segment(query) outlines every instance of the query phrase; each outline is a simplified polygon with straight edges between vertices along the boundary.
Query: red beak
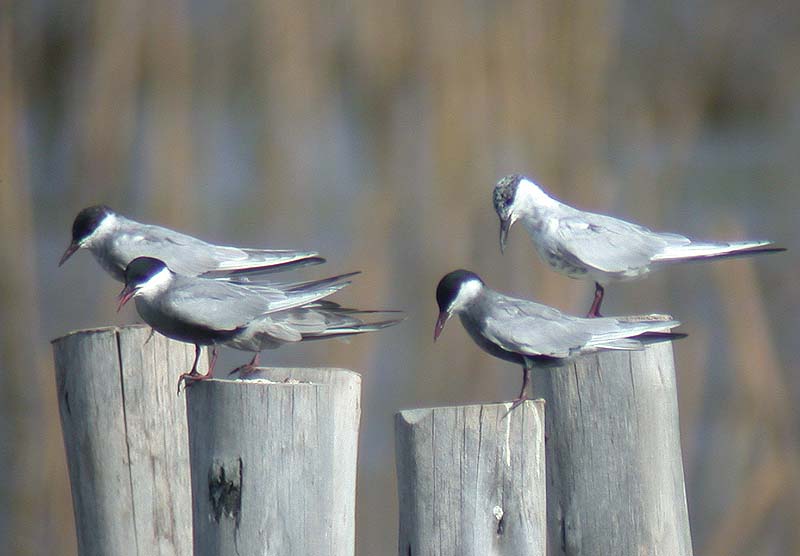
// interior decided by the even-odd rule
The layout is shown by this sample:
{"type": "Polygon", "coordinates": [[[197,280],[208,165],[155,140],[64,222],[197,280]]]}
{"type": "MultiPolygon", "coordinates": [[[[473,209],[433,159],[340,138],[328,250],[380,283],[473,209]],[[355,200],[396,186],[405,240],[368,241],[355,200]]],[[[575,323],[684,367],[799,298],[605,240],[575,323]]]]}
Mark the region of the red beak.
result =
{"type": "Polygon", "coordinates": [[[136,292],[136,288],[132,287],[126,285],[120,293],[118,297],[119,304],[118,302],[117,312],[119,312],[126,303],[133,297],[136,292]]]}
{"type": "Polygon", "coordinates": [[[437,340],[451,314],[446,311],[439,312],[439,316],[435,325],[434,334],[434,342],[437,340]]]}
{"type": "Polygon", "coordinates": [[[58,264],[59,268],[65,262],[80,248],[79,244],[73,241],[69,245],[60,259],[58,264]]]}

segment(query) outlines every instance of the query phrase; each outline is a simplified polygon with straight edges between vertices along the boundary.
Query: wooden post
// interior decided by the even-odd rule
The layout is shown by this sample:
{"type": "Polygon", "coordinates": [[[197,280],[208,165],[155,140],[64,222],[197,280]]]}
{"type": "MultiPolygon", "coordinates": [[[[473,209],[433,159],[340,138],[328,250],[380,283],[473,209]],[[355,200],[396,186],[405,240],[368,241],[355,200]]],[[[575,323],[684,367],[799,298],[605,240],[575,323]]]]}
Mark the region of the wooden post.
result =
{"type": "Polygon", "coordinates": [[[355,495],[358,433],[360,417],[360,375],[343,369],[263,369],[251,380],[212,380],[196,383],[187,390],[187,407],[192,478],[195,556],[264,555],[289,556],[353,556],[355,549],[355,495]]]}
{"type": "Polygon", "coordinates": [[[194,357],[194,347],[156,334],[148,340],[150,328],[141,326],[79,331],[53,340],[58,401],[69,470],[80,556],[188,556],[192,554],[190,489],[188,469],[189,462],[184,398],[175,395],[178,376],[190,368],[194,357]]]}
{"type": "Polygon", "coordinates": [[[563,367],[535,372],[533,377],[534,393],[547,399],[547,484],[548,540],[551,555],[607,556],[612,554],[637,555],[692,556],[692,549],[685,493],[679,433],[675,374],[671,343],[661,343],[635,352],[606,352],[581,358],[563,367]]]}
{"type": "Polygon", "coordinates": [[[545,514],[544,403],[539,400],[524,403],[509,413],[510,403],[407,410],[396,414],[395,428],[399,505],[399,556],[406,556],[544,556],[546,543],[545,514]]]}

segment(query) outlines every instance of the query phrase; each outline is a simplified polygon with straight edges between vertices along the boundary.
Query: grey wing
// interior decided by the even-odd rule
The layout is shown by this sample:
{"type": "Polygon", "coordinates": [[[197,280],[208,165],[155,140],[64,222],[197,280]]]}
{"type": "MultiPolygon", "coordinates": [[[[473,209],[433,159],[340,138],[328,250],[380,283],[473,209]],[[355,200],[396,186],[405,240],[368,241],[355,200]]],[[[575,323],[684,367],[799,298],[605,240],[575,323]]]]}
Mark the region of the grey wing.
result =
{"type": "Polygon", "coordinates": [[[196,277],[178,276],[176,284],[164,298],[165,307],[170,313],[195,324],[202,325],[218,329],[229,330],[240,327],[259,317],[276,312],[295,308],[324,298],[349,285],[348,281],[331,282],[331,278],[305,284],[301,288],[287,290],[265,284],[243,284],[196,277]]]}
{"type": "Polygon", "coordinates": [[[155,257],[165,262],[170,269],[179,274],[195,276],[217,268],[217,260],[216,247],[193,237],[158,226],[137,224],[136,226],[120,232],[115,238],[111,247],[117,259],[121,261],[123,269],[129,262],[138,257],[143,256],[155,257]]]}
{"type": "MultiPolygon", "coordinates": [[[[259,332],[284,342],[299,342],[307,336],[315,336],[324,334],[329,328],[341,325],[340,319],[332,319],[330,314],[307,308],[300,307],[294,309],[268,314],[253,323],[259,332]]],[[[357,321],[350,317],[349,321],[357,321]]]]}
{"type": "Polygon", "coordinates": [[[250,329],[257,337],[263,335],[282,342],[298,342],[304,340],[320,339],[376,331],[401,322],[403,318],[396,317],[396,311],[364,311],[341,307],[337,304],[325,301],[321,301],[300,307],[268,314],[253,321],[250,329]],[[367,315],[373,316],[384,315],[382,320],[363,318],[367,315]],[[387,313],[392,313],[390,318],[387,313]]]}
{"type": "Polygon", "coordinates": [[[623,274],[649,265],[653,257],[668,245],[679,245],[691,243],[689,239],[680,235],[654,232],[645,227],[608,216],[585,212],[576,215],[560,218],[556,234],[560,246],[565,251],[564,255],[573,256],[586,266],[606,272],[623,274]]]}
{"type": "Polygon", "coordinates": [[[277,291],[269,293],[265,290],[261,293],[255,292],[247,288],[226,282],[201,279],[195,279],[170,289],[161,301],[161,309],[174,317],[192,325],[210,328],[217,330],[233,330],[246,324],[252,320],[269,311],[270,305],[285,296],[277,291]]]}
{"type": "Polygon", "coordinates": [[[602,349],[639,349],[643,346],[640,341],[632,339],[641,334],[669,329],[680,324],[666,316],[654,315],[640,319],[622,320],[615,318],[584,318],[565,315],[552,308],[525,300],[503,297],[494,302],[485,317],[484,335],[506,350],[530,356],[540,355],[563,358],[580,353],[602,349]]]}
{"type": "Polygon", "coordinates": [[[553,357],[567,357],[587,344],[591,339],[591,334],[575,324],[573,319],[552,308],[529,301],[511,298],[501,298],[492,303],[485,316],[483,333],[487,338],[508,351],[531,356],[541,355],[553,357]]]}
{"type": "Polygon", "coordinates": [[[116,242],[116,248],[128,262],[139,256],[149,256],[162,259],[173,272],[190,276],[195,276],[210,272],[232,272],[280,265],[314,258],[321,262],[316,253],[286,250],[246,249],[227,246],[214,245],[188,235],[155,225],[139,225],[132,230],[120,235],[116,242]]]}

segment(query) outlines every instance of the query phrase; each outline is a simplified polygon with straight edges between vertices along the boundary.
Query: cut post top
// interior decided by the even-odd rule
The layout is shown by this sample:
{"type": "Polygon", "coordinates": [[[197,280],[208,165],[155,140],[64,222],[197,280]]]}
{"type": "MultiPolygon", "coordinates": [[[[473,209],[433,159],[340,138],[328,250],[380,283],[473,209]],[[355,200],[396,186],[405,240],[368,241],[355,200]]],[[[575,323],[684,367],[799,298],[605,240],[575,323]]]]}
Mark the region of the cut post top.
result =
{"type": "Polygon", "coordinates": [[[52,339],[49,343],[56,344],[66,339],[78,336],[88,336],[96,334],[111,333],[115,333],[130,329],[145,329],[149,328],[147,325],[139,323],[140,324],[135,324],[119,326],[101,326],[71,331],[65,334],[52,339]]]}
{"type": "Polygon", "coordinates": [[[355,380],[360,382],[361,378],[360,373],[348,369],[332,367],[258,367],[243,377],[236,376],[232,377],[214,377],[209,381],[217,381],[247,383],[263,383],[291,385],[296,384],[330,384],[336,379],[355,380]]]}
{"type": "MultiPolygon", "coordinates": [[[[348,369],[332,367],[258,367],[246,376],[234,376],[229,378],[225,376],[213,377],[209,381],[226,382],[242,382],[284,384],[330,384],[335,381],[333,377],[340,377],[351,376],[360,383],[361,374],[348,369]]],[[[146,324],[137,323],[123,326],[101,326],[71,331],[65,334],[52,339],[51,344],[55,346],[67,341],[77,341],[100,334],[121,334],[150,329],[146,324]]]]}
{"type": "MultiPolygon", "coordinates": [[[[506,402],[493,402],[482,404],[458,405],[420,408],[404,409],[399,411],[395,414],[395,418],[409,424],[414,424],[427,417],[435,411],[446,411],[476,409],[482,409],[503,407],[508,411],[511,407],[513,402],[510,401],[506,402]]],[[[526,400],[511,412],[511,414],[518,411],[522,412],[525,406],[529,406],[529,410],[534,408],[530,406],[542,406],[543,409],[546,404],[546,400],[540,398],[533,400],[526,400]]]]}

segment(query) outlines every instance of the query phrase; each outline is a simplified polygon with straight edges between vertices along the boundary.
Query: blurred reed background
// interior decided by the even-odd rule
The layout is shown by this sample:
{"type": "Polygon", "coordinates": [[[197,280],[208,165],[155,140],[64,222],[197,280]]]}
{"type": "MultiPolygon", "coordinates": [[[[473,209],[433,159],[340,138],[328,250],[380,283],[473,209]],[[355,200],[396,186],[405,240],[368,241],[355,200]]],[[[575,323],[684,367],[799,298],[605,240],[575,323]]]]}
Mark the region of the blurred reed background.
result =
{"type": "MultiPolygon", "coordinates": [[[[800,282],[797,278],[800,122],[800,4],[775,0],[641,3],[609,0],[468,2],[438,1],[252,2],[91,0],[79,3],[13,0],[0,5],[0,414],[0,546],[10,554],[75,554],[75,542],[48,340],[77,328],[132,322],[135,312],[114,313],[117,285],[83,251],[57,270],[77,210],[100,201],[136,218],[170,225],[213,241],[254,246],[317,249],[331,260],[306,276],[360,269],[365,273],[338,299],[363,307],[405,308],[408,321],[379,335],[264,354],[268,365],[346,366],[363,372],[363,425],[359,476],[358,551],[363,556],[395,554],[396,529],[392,415],[400,407],[506,400],[516,393],[520,370],[481,353],[456,323],[433,345],[434,287],[443,273],[461,266],[480,272],[490,285],[571,311],[586,311],[592,288],[544,269],[521,228],[513,230],[507,255],[501,257],[489,192],[499,176],[516,171],[532,175],[558,196],[573,204],[704,238],[772,238],[791,249],[784,255],[677,268],[608,291],[607,313],[666,311],[678,315],[690,337],[676,347],[688,499],[696,554],[707,556],[800,554],[800,446],[798,432],[800,282]]],[[[227,352],[222,364],[242,363],[247,355],[227,352]]]]}

